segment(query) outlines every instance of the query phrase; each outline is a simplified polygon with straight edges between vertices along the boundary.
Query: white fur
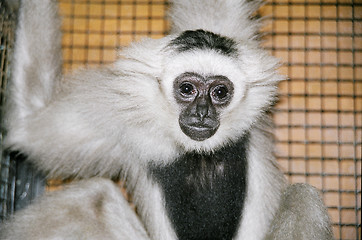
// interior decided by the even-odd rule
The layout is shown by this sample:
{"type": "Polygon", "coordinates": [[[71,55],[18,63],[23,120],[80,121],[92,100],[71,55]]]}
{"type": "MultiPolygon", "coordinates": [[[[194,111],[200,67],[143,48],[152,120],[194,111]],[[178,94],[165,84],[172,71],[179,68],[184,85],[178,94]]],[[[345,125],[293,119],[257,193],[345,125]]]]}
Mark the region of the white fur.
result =
{"type": "Polygon", "coordinates": [[[49,194],[26,209],[21,211],[20,215],[0,227],[0,239],[14,240],[27,239],[41,240],[48,239],[56,240],[73,239],[77,239],[98,240],[102,239],[113,240],[145,240],[149,239],[143,225],[121,194],[117,186],[109,180],[94,178],[90,180],[74,183],[61,191],[49,194]]]}
{"type": "Polygon", "coordinates": [[[283,192],[280,206],[272,223],[268,234],[265,240],[276,239],[282,240],[297,239],[333,239],[333,234],[331,230],[330,221],[328,217],[327,209],[323,205],[322,199],[320,198],[319,193],[316,189],[307,184],[298,183],[290,186],[283,192]]]}
{"type": "Polygon", "coordinates": [[[60,21],[57,11],[57,6],[54,4],[43,4],[43,0],[36,0],[32,1],[24,1],[22,8],[19,15],[16,36],[16,48],[13,59],[12,80],[13,88],[11,88],[11,98],[14,102],[14,113],[12,120],[21,120],[46,105],[52,97],[54,88],[61,76],[61,44],[60,21]],[[43,14],[42,18],[33,18],[34,14],[43,14]],[[43,21],[43,19],[53,19],[50,21],[43,21]],[[42,39],[40,45],[38,39],[42,39]]]}
{"type": "Polygon", "coordinates": [[[172,32],[178,33],[187,30],[191,30],[202,29],[243,41],[255,38],[256,34],[260,26],[260,21],[250,19],[252,15],[259,7],[264,2],[260,0],[251,1],[245,0],[210,0],[206,1],[200,0],[181,0],[179,1],[173,1],[170,13],[170,17],[172,25],[172,32]]]}
{"type": "Polygon", "coordinates": [[[286,181],[278,169],[276,161],[273,156],[273,145],[271,141],[272,137],[270,133],[269,133],[264,130],[270,128],[267,118],[266,121],[261,122],[260,125],[256,126],[250,134],[250,146],[248,160],[248,181],[249,179],[248,191],[244,210],[240,228],[236,239],[263,239],[270,226],[270,223],[274,216],[274,212],[278,209],[281,192],[286,186],[286,181]]]}
{"type": "MultiPolygon", "coordinates": [[[[18,215],[2,229],[0,239],[134,239],[172,240],[177,237],[166,212],[163,193],[148,171],[149,164],[167,165],[186,152],[193,150],[204,152],[214,151],[241,137],[247,131],[250,135],[250,143],[248,147],[248,182],[245,206],[235,239],[262,240],[267,234],[276,240],[280,232],[278,226],[284,226],[285,222],[280,218],[272,220],[277,212],[277,218],[292,209],[278,207],[287,184],[275,162],[268,112],[276,96],[277,82],[283,78],[275,70],[279,63],[261,49],[255,37],[260,22],[250,18],[261,1],[233,0],[182,0],[173,2],[171,13],[174,34],[158,40],[146,39],[132,45],[121,52],[119,60],[113,65],[95,69],[85,69],[64,77],[59,83],[61,61],[60,57],[59,22],[56,16],[56,5],[53,0],[26,0],[21,8],[15,48],[15,60],[6,123],[8,134],[6,140],[7,147],[25,153],[36,165],[50,176],[63,178],[70,177],[87,178],[97,176],[109,177],[122,176],[126,181],[140,217],[140,222],[117,190],[107,180],[93,179],[78,183],[67,189],[45,198],[18,215]],[[194,141],[183,134],[178,125],[179,110],[172,96],[172,87],[174,78],[186,71],[207,75],[214,74],[227,76],[234,84],[234,94],[232,102],[222,112],[220,118],[221,125],[215,135],[204,141],[194,141]],[[231,58],[211,50],[195,50],[179,54],[167,46],[181,31],[200,28],[233,38],[237,44],[238,53],[231,58]]],[[[285,234],[294,235],[301,232],[306,239],[322,228],[304,228],[302,223],[296,229],[284,227],[285,234]]],[[[308,211],[308,202],[305,198],[300,205],[296,201],[297,213],[308,211]]],[[[321,210],[318,218],[323,226],[328,226],[328,218],[321,210]]],[[[323,209],[323,205],[317,199],[310,204],[316,204],[317,209],[323,209]]],[[[301,189],[301,195],[309,189],[301,189]]],[[[309,221],[305,215],[302,221],[309,221]]]]}

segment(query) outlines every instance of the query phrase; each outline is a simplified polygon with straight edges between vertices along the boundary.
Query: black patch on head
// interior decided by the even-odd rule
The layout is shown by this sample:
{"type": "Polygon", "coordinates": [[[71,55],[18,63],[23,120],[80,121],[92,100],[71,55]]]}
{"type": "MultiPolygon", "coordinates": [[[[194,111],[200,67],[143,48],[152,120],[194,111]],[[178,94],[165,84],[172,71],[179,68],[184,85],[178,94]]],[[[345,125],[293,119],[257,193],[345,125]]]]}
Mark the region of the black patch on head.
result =
{"type": "Polygon", "coordinates": [[[209,49],[228,56],[233,56],[237,55],[237,44],[232,39],[210,32],[202,30],[195,30],[193,31],[189,30],[183,32],[176,38],[172,40],[168,46],[175,47],[178,52],[184,52],[193,50],[198,49],[203,49],[201,50],[209,49]]]}
{"type": "Polygon", "coordinates": [[[151,166],[149,168],[151,175],[160,186],[164,194],[167,213],[174,228],[179,240],[230,240],[235,236],[242,217],[242,212],[246,195],[247,183],[247,162],[248,134],[237,142],[223,148],[213,153],[203,154],[194,152],[188,153],[182,156],[173,163],[164,167],[156,166],[151,166]]]}

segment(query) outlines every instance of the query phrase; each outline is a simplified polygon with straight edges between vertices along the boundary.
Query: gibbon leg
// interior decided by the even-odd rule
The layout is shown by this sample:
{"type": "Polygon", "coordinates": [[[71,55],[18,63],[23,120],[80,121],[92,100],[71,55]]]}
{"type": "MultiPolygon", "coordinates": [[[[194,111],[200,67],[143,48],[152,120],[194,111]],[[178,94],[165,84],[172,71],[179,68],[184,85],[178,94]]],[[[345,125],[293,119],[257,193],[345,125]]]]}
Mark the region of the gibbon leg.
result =
{"type": "Polygon", "coordinates": [[[14,240],[25,239],[29,240],[50,239],[77,239],[98,240],[102,239],[115,240],[148,240],[149,238],[142,224],[121,193],[119,189],[112,181],[98,178],[73,183],[62,190],[50,194],[41,198],[24,210],[17,213],[12,219],[2,226],[0,233],[0,239],[5,240],[14,240]]]}
{"type": "Polygon", "coordinates": [[[293,184],[288,187],[283,194],[279,210],[278,210],[272,223],[270,232],[266,239],[269,240],[275,239],[276,240],[291,240],[289,239],[298,240],[310,240],[314,239],[322,240],[333,239],[333,235],[330,229],[330,222],[327,211],[317,190],[308,184],[293,184]]]}

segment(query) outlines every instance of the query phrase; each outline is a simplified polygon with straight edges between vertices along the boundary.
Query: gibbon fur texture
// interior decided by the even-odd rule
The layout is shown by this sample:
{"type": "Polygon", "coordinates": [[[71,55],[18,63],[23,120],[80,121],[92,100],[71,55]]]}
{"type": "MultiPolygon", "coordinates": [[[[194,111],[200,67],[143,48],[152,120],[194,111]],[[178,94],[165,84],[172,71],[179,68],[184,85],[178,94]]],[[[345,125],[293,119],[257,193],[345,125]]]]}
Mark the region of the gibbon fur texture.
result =
{"type": "Polygon", "coordinates": [[[272,125],[268,113],[276,99],[278,82],[284,78],[276,72],[279,62],[259,46],[258,33],[261,22],[252,16],[263,1],[235,0],[176,0],[171,3],[170,17],[172,24],[171,34],[161,39],[146,39],[132,44],[121,52],[115,64],[94,69],[79,70],[71,75],[62,76],[60,21],[57,15],[57,5],[55,0],[26,0],[21,3],[17,34],[6,124],[7,133],[6,145],[9,149],[23,153],[40,169],[51,177],[84,179],[54,193],[47,194],[26,209],[19,212],[2,227],[0,239],[150,239],[154,240],[231,239],[332,239],[328,216],[316,190],[310,186],[303,184],[288,186],[276,163],[273,152],[272,125]],[[126,181],[139,215],[134,213],[113,183],[106,178],[120,177],[126,181]]]}

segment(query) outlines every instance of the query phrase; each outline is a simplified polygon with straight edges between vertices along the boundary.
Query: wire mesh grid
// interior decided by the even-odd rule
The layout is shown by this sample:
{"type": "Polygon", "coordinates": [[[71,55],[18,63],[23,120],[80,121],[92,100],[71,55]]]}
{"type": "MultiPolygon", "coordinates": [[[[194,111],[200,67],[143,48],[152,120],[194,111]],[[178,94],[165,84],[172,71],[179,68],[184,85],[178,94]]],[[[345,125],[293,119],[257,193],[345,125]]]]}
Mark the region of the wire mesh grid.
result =
{"type": "MultiPolygon", "coordinates": [[[[277,156],[282,168],[290,182],[307,182],[320,189],[332,219],[335,239],[361,239],[361,154],[362,122],[362,2],[349,0],[270,0],[259,12],[261,16],[268,16],[272,21],[263,30],[265,37],[264,45],[275,56],[281,59],[284,64],[280,71],[288,76],[288,80],[280,84],[280,101],[277,105],[275,113],[277,156]]],[[[59,0],[63,23],[63,52],[65,72],[86,65],[90,66],[113,62],[116,58],[116,49],[128,45],[130,41],[137,40],[145,36],[159,38],[167,34],[169,27],[165,15],[169,2],[161,0],[59,0]]]]}
{"type": "Polygon", "coordinates": [[[85,64],[90,65],[95,65],[113,62],[116,58],[116,48],[128,45],[132,41],[140,39],[147,36],[154,38],[161,38],[167,33],[168,27],[165,18],[165,14],[168,5],[167,2],[158,0],[142,1],[123,0],[119,1],[111,0],[104,1],[90,0],[86,1],[78,0],[74,1],[60,0],[60,5],[64,18],[63,30],[64,36],[63,40],[64,58],[64,69],[73,69],[85,64]]]}
{"type": "MultiPolygon", "coordinates": [[[[3,108],[5,100],[5,92],[8,79],[10,75],[9,67],[9,63],[11,58],[13,42],[14,42],[15,19],[16,19],[14,12],[10,11],[4,2],[0,1],[0,125],[1,121],[3,112],[3,108]]],[[[3,136],[3,129],[4,128],[0,127],[0,221],[6,217],[6,215],[13,213],[14,209],[14,195],[13,197],[14,189],[14,163],[9,156],[4,153],[2,148],[3,136]]]]}
{"type": "Polygon", "coordinates": [[[262,9],[263,13],[272,16],[273,22],[265,30],[269,35],[265,44],[272,54],[280,58],[286,63],[281,72],[288,75],[289,79],[281,84],[281,100],[276,109],[275,119],[279,150],[278,158],[290,182],[307,182],[321,189],[334,225],[334,231],[336,239],[361,239],[361,135],[362,113],[362,76],[361,72],[362,56],[362,7],[361,2],[346,1],[288,1],[274,0],[262,9]]]}

